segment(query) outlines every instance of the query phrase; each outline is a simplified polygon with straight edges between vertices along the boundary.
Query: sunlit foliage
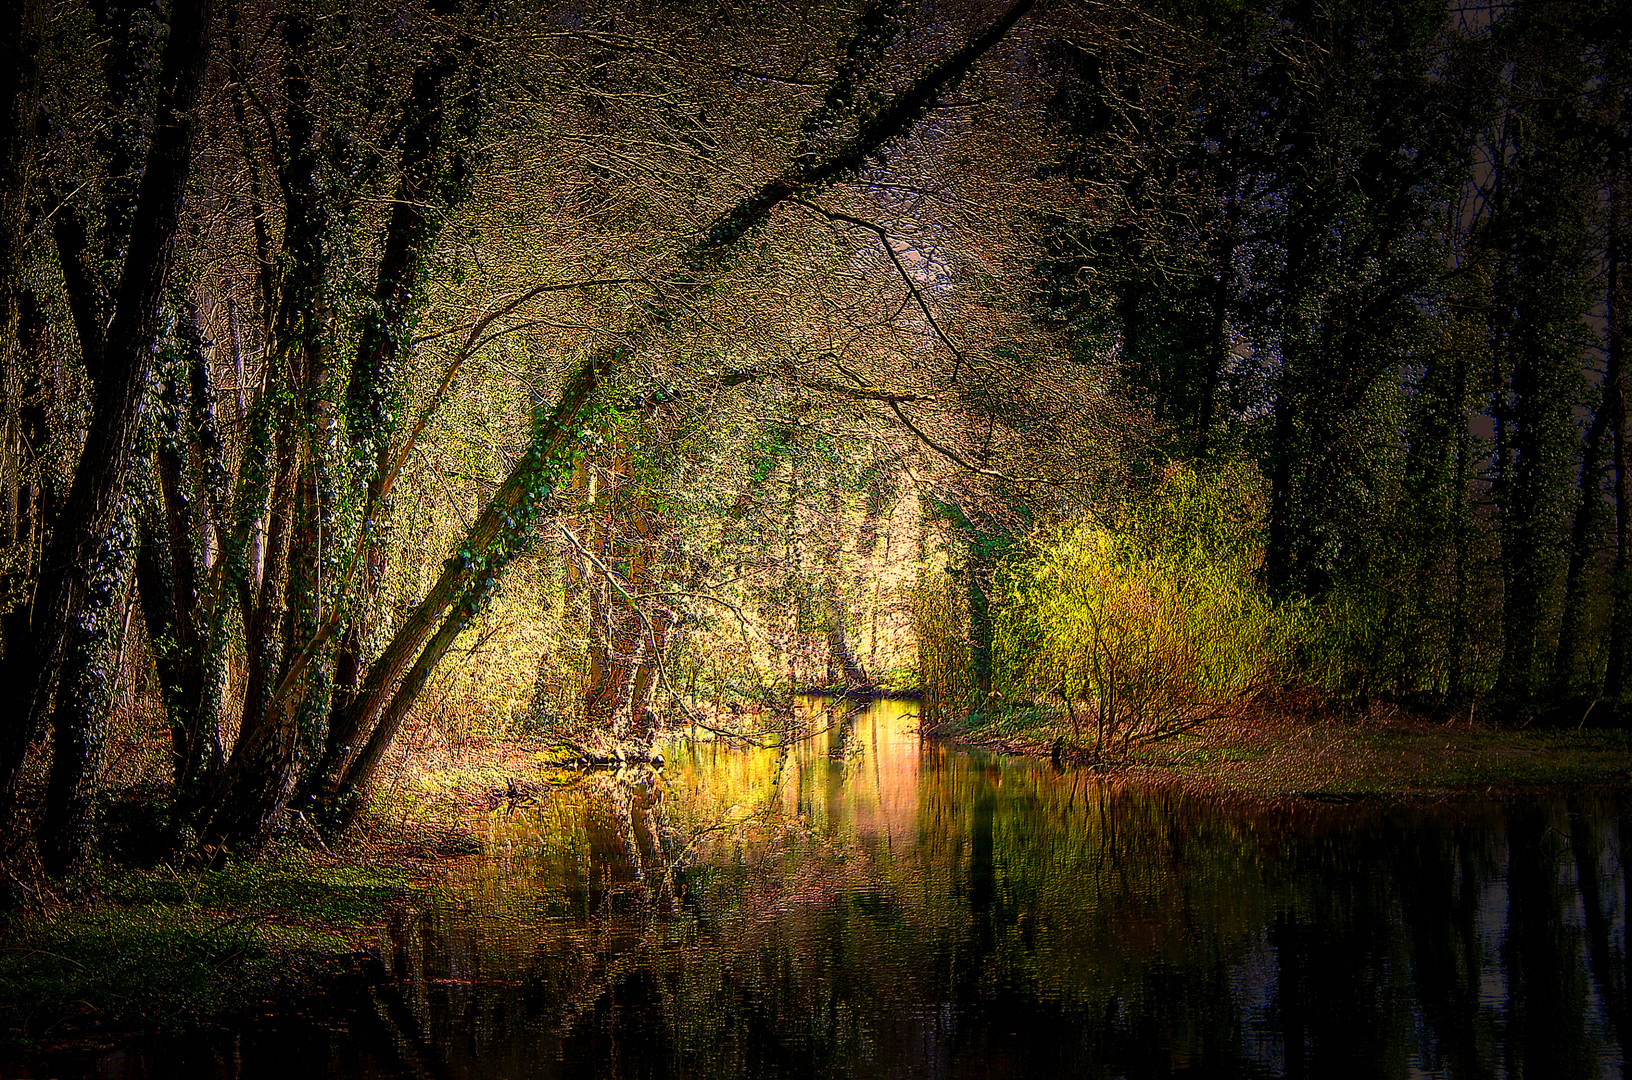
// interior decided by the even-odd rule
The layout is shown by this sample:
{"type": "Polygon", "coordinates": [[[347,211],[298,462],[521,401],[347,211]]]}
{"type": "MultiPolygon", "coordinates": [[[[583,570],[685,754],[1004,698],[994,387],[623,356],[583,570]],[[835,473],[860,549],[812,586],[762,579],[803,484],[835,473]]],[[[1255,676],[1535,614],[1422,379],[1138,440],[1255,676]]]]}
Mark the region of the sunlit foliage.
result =
{"type": "Polygon", "coordinates": [[[1076,524],[1039,531],[999,576],[994,639],[995,667],[1006,696],[1040,700],[1053,697],[1065,710],[1073,740],[1098,752],[1129,740],[1173,732],[1242,706],[1293,677],[1294,652],[1305,616],[1301,605],[1273,603],[1258,578],[1264,510],[1260,484],[1250,466],[1237,466],[1214,476],[1176,465],[1148,495],[1127,505],[1110,525],[1076,524]]]}

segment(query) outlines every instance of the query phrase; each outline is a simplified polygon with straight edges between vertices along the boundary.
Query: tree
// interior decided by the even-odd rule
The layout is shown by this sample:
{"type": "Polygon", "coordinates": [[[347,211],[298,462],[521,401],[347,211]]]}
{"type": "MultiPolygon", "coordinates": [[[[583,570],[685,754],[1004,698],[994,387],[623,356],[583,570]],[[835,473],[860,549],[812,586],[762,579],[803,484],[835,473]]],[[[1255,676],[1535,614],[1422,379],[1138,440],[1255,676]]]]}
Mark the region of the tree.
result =
{"type": "MultiPolygon", "coordinates": [[[[39,597],[33,608],[32,649],[8,648],[5,659],[11,684],[23,688],[25,707],[7,727],[0,751],[0,814],[13,812],[16,784],[28,745],[45,720],[60,680],[85,680],[84,665],[94,662],[94,650],[72,641],[75,621],[85,604],[107,601],[108,576],[96,572],[110,542],[137,437],[150,370],[160,302],[172,260],[184,189],[190,172],[193,135],[192,111],[198,102],[209,55],[212,11],[208,2],[177,4],[162,64],[152,134],[136,198],[128,247],[111,321],[103,344],[96,396],[84,448],[42,561],[39,597]]],[[[66,772],[93,768],[94,720],[78,708],[79,695],[63,694],[54,724],[66,772]]],[[[54,786],[65,803],[56,818],[67,832],[82,831],[84,786],[66,778],[54,786]]]]}
{"type": "Polygon", "coordinates": [[[1573,5],[1541,5],[1517,11],[1501,25],[1498,38],[1512,62],[1507,101],[1493,145],[1492,212],[1482,238],[1492,265],[1490,330],[1493,338],[1491,414],[1496,424],[1493,493],[1498,510],[1503,588],[1503,654],[1497,695],[1524,710],[1549,683],[1559,594],[1564,584],[1571,483],[1579,436],[1573,409],[1583,397],[1582,358],[1588,344],[1583,317],[1591,306],[1590,220],[1599,193],[1591,146],[1581,115],[1588,76],[1581,22],[1573,5]]]}

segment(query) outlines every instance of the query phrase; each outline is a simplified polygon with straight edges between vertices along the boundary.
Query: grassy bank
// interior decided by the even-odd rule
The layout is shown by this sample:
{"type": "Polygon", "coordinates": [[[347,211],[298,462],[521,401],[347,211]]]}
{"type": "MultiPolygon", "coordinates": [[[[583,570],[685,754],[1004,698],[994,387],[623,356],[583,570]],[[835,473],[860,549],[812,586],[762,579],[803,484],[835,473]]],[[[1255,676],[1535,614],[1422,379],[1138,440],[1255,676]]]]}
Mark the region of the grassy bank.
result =
{"type": "MultiPolygon", "coordinates": [[[[1508,790],[1574,784],[1622,784],[1632,782],[1632,731],[1588,728],[1553,730],[1495,728],[1460,720],[1447,723],[1391,713],[1360,718],[1269,715],[1216,721],[1163,739],[1137,744],[1096,763],[1102,767],[1206,789],[1258,796],[1432,796],[1471,791],[1508,790]]],[[[977,715],[941,724],[934,733],[958,742],[1015,754],[1050,756],[1062,735],[1064,759],[1094,764],[1090,754],[1072,749],[1068,731],[1059,722],[1033,710],[1014,710],[995,715],[977,715]]]]}
{"type": "Polygon", "coordinates": [[[121,748],[126,792],[105,806],[102,851],[94,868],[65,884],[48,879],[28,858],[0,863],[0,885],[15,899],[9,910],[0,905],[0,1056],[101,1038],[125,1031],[186,1030],[322,990],[341,977],[377,969],[390,929],[438,877],[447,859],[480,850],[464,823],[519,778],[535,782],[550,748],[534,740],[466,736],[451,744],[420,723],[403,738],[369,818],[342,842],[324,845],[311,829],[293,826],[259,859],[231,861],[217,868],[153,864],[162,849],[148,842],[154,782],[143,762],[162,759],[166,747],[145,730],[121,748]]]}
{"type": "Polygon", "coordinates": [[[15,868],[6,869],[23,900],[0,922],[0,1051],[22,1052],[125,1030],[185,1030],[244,1011],[312,993],[349,973],[376,969],[390,925],[412,901],[419,882],[437,857],[459,847],[457,838],[434,831],[411,837],[369,832],[336,849],[285,843],[262,859],[230,862],[219,868],[129,868],[105,862],[64,887],[15,868]]]}

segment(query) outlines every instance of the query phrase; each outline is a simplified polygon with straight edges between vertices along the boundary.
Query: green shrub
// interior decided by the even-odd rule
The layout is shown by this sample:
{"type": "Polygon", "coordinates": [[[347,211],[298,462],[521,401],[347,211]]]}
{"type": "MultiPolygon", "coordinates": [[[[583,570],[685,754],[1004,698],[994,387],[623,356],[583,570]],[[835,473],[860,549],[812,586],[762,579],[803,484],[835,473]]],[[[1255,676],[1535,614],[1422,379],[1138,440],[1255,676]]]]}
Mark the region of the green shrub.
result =
{"type": "Polygon", "coordinates": [[[1123,509],[1111,526],[1074,522],[1035,533],[998,576],[994,601],[994,670],[1004,696],[1060,699],[1079,745],[1092,736],[1095,750],[1188,727],[1243,705],[1290,674],[1290,659],[1306,616],[1300,605],[1274,605],[1258,582],[1263,514],[1262,480],[1248,465],[1232,465],[1205,476],[1187,467],[1173,467],[1150,496],[1123,509]]]}

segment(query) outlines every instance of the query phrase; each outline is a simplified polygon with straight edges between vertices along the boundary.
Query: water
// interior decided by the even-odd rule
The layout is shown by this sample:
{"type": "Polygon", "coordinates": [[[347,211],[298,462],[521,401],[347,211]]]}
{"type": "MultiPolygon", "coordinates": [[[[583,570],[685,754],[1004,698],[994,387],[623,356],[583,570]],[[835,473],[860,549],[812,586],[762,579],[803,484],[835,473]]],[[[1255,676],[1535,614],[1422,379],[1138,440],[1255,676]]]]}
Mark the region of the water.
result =
{"type": "Polygon", "coordinates": [[[1506,801],[1464,799],[1426,807],[1304,801],[1239,806],[919,741],[907,706],[881,702],[786,752],[675,743],[662,773],[601,774],[477,821],[490,851],[460,862],[423,910],[407,915],[391,935],[392,985],[348,991],[192,1041],[143,1040],[113,1051],[59,1056],[31,1075],[128,1077],[397,1076],[470,1077],[1158,1077],[1620,1077],[1628,1075],[1627,838],[1632,792],[1546,796],[1506,801]]]}

